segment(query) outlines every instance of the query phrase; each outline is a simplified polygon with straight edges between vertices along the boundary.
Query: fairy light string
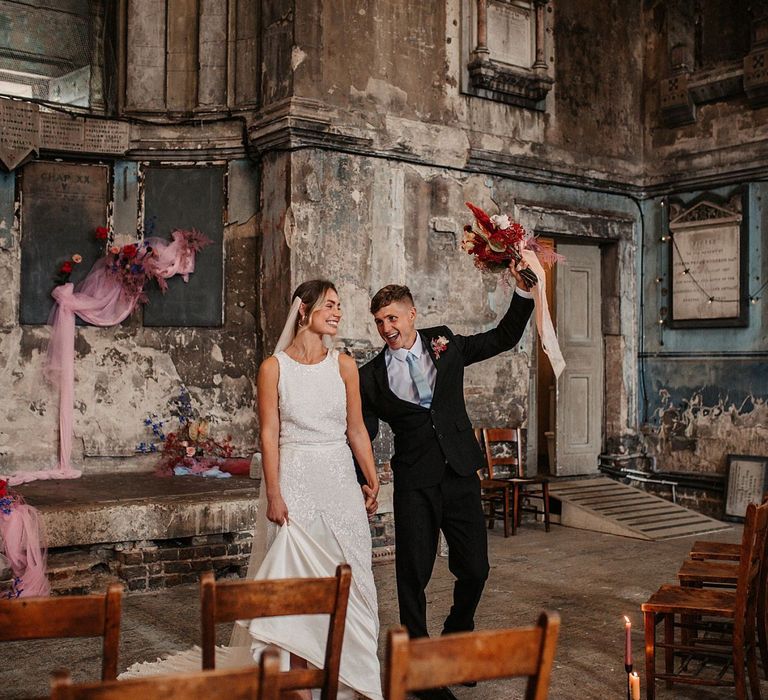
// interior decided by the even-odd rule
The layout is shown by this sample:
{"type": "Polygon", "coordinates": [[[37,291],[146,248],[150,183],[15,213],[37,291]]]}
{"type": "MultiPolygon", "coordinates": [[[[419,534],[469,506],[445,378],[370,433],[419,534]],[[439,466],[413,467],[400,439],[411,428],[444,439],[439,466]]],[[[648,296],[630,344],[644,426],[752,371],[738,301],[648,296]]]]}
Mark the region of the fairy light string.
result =
{"type": "MultiPolygon", "coordinates": [[[[680,250],[674,235],[671,231],[660,236],[660,243],[665,244],[671,240],[673,249],[683,269],[680,274],[689,278],[693,284],[707,300],[709,304],[716,303],[731,303],[743,301],[741,298],[731,299],[718,298],[712,294],[704,287],[696,276],[691,270],[689,263],[685,260],[680,250]]],[[[768,287],[768,281],[766,279],[756,291],[750,292],[746,300],[753,305],[757,304],[760,300],[762,292],[768,287]]],[[[663,275],[661,272],[655,279],[657,284],[663,283],[663,275]]],[[[662,327],[665,323],[665,319],[661,315],[658,320],[658,325],[662,327]]],[[[660,206],[665,207],[665,203],[663,200],[660,206]]]]}

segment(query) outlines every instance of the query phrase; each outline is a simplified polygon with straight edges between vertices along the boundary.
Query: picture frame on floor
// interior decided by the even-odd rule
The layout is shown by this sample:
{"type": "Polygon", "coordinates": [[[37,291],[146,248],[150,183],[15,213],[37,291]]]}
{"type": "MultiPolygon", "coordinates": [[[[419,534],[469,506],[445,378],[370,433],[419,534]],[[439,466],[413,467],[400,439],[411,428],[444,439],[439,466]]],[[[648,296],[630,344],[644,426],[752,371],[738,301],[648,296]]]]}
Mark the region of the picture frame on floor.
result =
{"type": "Polygon", "coordinates": [[[727,459],[726,487],[725,500],[724,519],[736,522],[743,522],[748,504],[753,503],[760,504],[768,487],[768,456],[728,454],[727,459]]]}

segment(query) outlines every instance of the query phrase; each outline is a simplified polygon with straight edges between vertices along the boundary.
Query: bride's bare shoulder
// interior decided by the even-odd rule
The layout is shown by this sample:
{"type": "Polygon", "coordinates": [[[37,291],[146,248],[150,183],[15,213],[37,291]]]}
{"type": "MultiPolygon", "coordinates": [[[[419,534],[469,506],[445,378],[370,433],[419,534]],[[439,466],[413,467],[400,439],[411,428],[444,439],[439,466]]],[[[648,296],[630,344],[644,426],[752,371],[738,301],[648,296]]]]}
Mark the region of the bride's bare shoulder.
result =
{"type": "Polygon", "coordinates": [[[279,360],[273,355],[265,359],[261,364],[259,368],[259,376],[264,379],[275,378],[279,375],[279,360]]]}

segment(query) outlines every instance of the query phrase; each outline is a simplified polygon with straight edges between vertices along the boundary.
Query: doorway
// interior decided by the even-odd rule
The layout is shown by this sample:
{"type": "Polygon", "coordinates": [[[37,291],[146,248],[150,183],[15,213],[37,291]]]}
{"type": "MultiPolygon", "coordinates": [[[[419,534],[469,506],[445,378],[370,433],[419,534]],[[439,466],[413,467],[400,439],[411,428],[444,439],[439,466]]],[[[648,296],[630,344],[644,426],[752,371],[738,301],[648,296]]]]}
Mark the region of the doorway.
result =
{"type": "MultiPolygon", "coordinates": [[[[546,291],[566,368],[557,381],[546,356],[537,343],[537,408],[539,469],[557,476],[563,476],[598,473],[598,457],[602,446],[602,433],[604,390],[604,349],[601,318],[601,251],[597,245],[558,244],[556,248],[567,260],[555,266],[553,274],[548,276],[546,291]]],[[[545,242],[554,246],[552,239],[545,242]]]]}

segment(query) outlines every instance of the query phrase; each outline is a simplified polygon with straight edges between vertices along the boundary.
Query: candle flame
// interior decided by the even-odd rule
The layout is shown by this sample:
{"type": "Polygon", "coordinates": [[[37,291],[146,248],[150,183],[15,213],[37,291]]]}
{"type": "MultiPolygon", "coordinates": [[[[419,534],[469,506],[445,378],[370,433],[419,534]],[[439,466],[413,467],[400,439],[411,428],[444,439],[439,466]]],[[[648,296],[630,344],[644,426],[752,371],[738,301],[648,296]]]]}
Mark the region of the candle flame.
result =
{"type": "Polygon", "coordinates": [[[629,618],[628,618],[625,614],[624,619],[627,624],[631,624],[631,622],[629,618]]]}

